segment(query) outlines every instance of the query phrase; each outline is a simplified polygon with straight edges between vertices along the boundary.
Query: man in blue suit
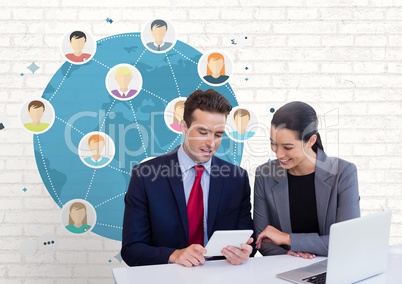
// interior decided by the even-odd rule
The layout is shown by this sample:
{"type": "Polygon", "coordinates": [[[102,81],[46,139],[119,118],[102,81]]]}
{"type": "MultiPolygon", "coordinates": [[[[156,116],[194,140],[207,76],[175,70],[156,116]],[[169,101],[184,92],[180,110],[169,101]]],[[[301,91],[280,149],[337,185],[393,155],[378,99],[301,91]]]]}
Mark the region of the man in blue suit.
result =
{"type": "MultiPolygon", "coordinates": [[[[250,188],[247,172],[243,169],[213,156],[220,145],[225,130],[226,118],[232,108],[229,102],[216,91],[210,89],[204,92],[198,89],[186,99],[181,129],[184,135],[184,143],[172,152],[140,164],[133,168],[130,183],[125,199],[125,207],[121,256],[129,266],[175,263],[189,267],[205,264],[204,254],[208,255],[205,246],[215,230],[227,230],[254,229],[251,217],[250,188]],[[190,205],[191,191],[195,191],[197,180],[196,175],[202,175],[198,182],[202,190],[201,219],[199,228],[202,241],[197,243],[190,241],[193,229],[189,229],[192,218],[188,212],[190,205]],[[201,167],[204,171],[200,174],[197,169],[201,167]]],[[[236,265],[245,262],[253,251],[251,244],[254,240],[251,238],[240,248],[229,246],[223,249],[222,253],[228,262],[236,265]]]]}

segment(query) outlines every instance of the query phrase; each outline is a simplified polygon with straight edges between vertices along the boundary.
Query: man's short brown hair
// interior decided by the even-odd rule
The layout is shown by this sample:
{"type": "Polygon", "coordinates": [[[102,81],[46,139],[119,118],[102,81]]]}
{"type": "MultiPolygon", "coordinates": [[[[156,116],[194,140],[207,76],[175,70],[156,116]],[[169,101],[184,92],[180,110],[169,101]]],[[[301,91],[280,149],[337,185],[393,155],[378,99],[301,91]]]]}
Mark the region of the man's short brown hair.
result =
{"type": "Polygon", "coordinates": [[[28,106],[28,110],[29,112],[32,107],[34,108],[34,109],[42,107],[43,109],[44,110],[45,110],[45,106],[43,102],[36,100],[32,101],[31,101],[28,106]]]}
{"type": "Polygon", "coordinates": [[[225,114],[226,117],[230,112],[232,108],[229,101],[222,95],[216,91],[212,89],[208,89],[207,91],[197,90],[190,95],[185,102],[184,109],[183,119],[186,123],[189,128],[194,119],[193,114],[196,109],[213,113],[225,114]]]}

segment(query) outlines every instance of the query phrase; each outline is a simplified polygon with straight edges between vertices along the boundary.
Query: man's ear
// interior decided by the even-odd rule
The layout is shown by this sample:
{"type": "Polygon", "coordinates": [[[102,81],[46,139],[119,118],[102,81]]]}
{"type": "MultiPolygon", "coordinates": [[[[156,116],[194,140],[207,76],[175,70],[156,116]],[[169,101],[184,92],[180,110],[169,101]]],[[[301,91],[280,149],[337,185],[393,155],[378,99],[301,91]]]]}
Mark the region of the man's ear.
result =
{"type": "Polygon", "coordinates": [[[186,122],[183,120],[181,120],[180,124],[181,130],[184,135],[186,135],[186,133],[188,130],[188,128],[186,122]]]}

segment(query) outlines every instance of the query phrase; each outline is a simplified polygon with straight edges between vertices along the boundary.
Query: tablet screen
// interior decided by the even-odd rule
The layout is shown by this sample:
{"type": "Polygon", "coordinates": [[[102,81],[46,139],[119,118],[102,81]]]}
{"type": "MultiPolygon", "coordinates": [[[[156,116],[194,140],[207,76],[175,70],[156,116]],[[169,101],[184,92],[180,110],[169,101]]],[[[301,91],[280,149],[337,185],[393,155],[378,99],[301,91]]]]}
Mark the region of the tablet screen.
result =
{"type": "Polygon", "coordinates": [[[245,244],[250,237],[253,233],[253,230],[227,230],[223,231],[215,231],[212,236],[209,240],[206,246],[207,253],[204,255],[209,256],[222,256],[221,250],[225,247],[230,245],[236,247],[241,248],[241,244],[245,244]]]}

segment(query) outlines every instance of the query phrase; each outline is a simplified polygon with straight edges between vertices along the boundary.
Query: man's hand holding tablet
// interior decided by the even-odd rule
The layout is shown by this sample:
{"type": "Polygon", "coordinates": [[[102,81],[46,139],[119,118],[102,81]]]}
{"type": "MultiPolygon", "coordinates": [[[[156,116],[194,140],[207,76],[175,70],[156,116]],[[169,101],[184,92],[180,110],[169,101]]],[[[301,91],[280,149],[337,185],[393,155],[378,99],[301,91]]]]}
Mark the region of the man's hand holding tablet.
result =
{"type": "Polygon", "coordinates": [[[204,254],[207,256],[218,256],[222,255],[226,258],[229,263],[236,265],[241,264],[248,260],[249,257],[252,252],[252,246],[250,245],[253,241],[253,238],[249,237],[253,234],[253,230],[228,230],[226,231],[215,231],[207,244],[206,248],[207,252],[204,254]]]}

